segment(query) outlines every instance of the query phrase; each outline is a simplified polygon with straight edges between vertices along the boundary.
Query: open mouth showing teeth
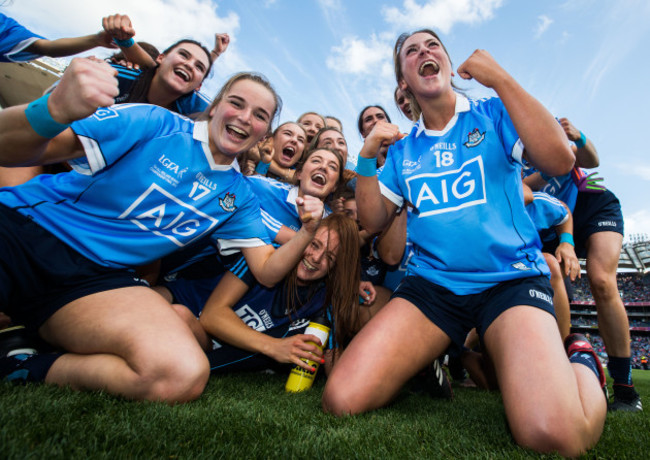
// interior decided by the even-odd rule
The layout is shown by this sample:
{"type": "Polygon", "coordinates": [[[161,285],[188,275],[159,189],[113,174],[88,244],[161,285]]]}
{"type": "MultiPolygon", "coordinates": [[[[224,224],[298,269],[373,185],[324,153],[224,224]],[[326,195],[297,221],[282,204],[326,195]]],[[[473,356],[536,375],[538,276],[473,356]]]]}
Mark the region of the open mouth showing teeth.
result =
{"type": "Polygon", "coordinates": [[[242,139],[245,139],[249,136],[246,132],[235,126],[229,125],[227,125],[226,128],[228,133],[234,136],[238,137],[242,139]]]}
{"type": "Polygon", "coordinates": [[[295,153],[295,149],[292,147],[285,147],[282,151],[283,156],[287,159],[291,159],[294,157],[295,153]]]}
{"type": "Polygon", "coordinates": [[[420,65],[419,71],[419,75],[424,76],[429,76],[434,75],[438,73],[440,69],[439,65],[436,62],[432,61],[426,61],[420,65]]]}
{"type": "Polygon", "coordinates": [[[190,79],[190,77],[188,73],[181,69],[175,69],[174,71],[175,75],[179,76],[181,78],[185,81],[188,82],[190,79]]]}
{"type": "Polygon", "coordinates": [[[326,180],[325,176],[319,173],[312,175],[312,181],[317,184],[323,186],[326,184],[326,180]]]}
{"type": "Polygon", "coordinates": [[[316,271],[317,269],[318,268],[312,265],[305,259],[303,259],[302,262],[303,266],[309,271],[316,271]]]}

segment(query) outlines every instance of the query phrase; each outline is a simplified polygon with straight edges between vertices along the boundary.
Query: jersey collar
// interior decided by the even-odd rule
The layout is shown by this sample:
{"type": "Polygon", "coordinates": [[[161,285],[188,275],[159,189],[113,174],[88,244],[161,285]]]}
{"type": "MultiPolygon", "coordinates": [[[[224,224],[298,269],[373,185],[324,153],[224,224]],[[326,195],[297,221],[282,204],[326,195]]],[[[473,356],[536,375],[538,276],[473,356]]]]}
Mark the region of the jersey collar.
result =
{"type": "Polygon", "coordinates": [[[194,139],[200,142],[207,160],[212,170],[226,170],[233,169],[236,171],[240,171],[238,162],[234,159],[232,163],[227,165],[217,165],[215,162],[209,147],[208,125],[208,121],[198,121],[194,123],[193,134],[194,139]]]}
{"type": "Polygon", "coordinates": [[[299,191],[299,187],[297,186],[293,186],[289,191],[285,200],[289,203],[294,205],[296,209],[298,211],[298,207],[296,203],[296,199],[298,196],[299,191]]]}
{"type": "Polygon", "coordinates": [[[442,131],[429,130],[425,128],[423,117],[422,113],[417,123],[417,130],[415,136],[418,137],[423,132],[428,135],[433,136],[440,136],[445,134],[452,128],[453,128],[458,118],[459,113],[470,111],[470,104],[468,99],[463,95],[459,93],[456,93],[455,110],[455,114],[442,131]]]}

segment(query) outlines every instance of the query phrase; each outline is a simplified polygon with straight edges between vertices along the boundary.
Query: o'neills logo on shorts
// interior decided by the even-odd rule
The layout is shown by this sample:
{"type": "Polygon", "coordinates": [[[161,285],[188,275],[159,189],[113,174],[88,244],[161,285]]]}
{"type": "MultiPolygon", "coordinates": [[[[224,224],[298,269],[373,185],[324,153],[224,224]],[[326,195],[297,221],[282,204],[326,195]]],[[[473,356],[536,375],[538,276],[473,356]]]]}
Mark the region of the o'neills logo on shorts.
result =
{"type": "Polygon", "coordinates": [[[552,305],[553,303],[552,297],[547,294],[541,292],[533,289],[529,289],[529,295],[534,298],[540,299],[552,305]]]}
{"type": "Polygon", "coordinates": [[[599,227],[617,227],[617,222],[613,221],[601,221],[597,223],[599,227]]]}

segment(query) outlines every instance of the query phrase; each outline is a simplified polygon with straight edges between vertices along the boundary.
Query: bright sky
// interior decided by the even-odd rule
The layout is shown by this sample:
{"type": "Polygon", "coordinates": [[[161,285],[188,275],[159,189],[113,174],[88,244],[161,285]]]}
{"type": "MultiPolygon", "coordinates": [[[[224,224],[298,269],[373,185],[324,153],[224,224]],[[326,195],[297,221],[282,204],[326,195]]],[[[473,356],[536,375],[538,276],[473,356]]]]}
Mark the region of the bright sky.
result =
{"type": "MultiPolygon", "coordinates": [[[[232,41],[228,50],[217,62],[212,76],[202,88],[211,98],[229,75],[242,70],[254,70],[266,74],[285,102],[280,121],[295,120],[302,112],[315,111],[341,119],[351,155],[356,156],[362,143],[355,124],[360,110],[368,104],[381,104],[397,124],[406,132],[411,124],[396,110],[392,95],[396,84],[392,68],[392,48],[398,34],[426,26],[439,32],[456,68],[477,48],[486,49],[525,88],[557,116],[566,116],[594,142],[600,154],[601,166],[597,169],[607,185],[621,199],[627,233],[650,233],[650,148],[645,140],[650,126],[643,118],[644,109],[650,106],[648,79],[650,72],[650,3],[646,0],[425,0],[243,0],[239,1],[197,0],[15,0],[1,7],[2,11],[35,32],[49,38],[84,35],[100,30],[102,16],[115,13],[129,14],[137,32],[136,39],[148,41],[162,50],[179,38],[195,38],[212,48],[215,32],[229,32],[232,41]]],[[[476,83],[457,79],[456,83],[474,96],[491,93],[476,83]]],[[[111,53],[97,48],[93,54],[103,57],[111,53]]]]}

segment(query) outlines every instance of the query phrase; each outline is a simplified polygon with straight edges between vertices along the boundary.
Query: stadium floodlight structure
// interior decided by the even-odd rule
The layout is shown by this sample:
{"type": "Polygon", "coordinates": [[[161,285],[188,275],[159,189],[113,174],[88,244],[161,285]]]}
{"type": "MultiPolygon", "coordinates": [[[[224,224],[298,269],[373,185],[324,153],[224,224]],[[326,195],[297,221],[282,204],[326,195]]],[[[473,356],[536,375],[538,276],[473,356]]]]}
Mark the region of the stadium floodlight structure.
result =
{"type": "Polygon", "coordinates": [[[644,275],[650,271],[650,242],[646,240],[645,241],[633,242],[625,244],[622,248],[618,266],[619,271],[634,271],[644,275]]]}

